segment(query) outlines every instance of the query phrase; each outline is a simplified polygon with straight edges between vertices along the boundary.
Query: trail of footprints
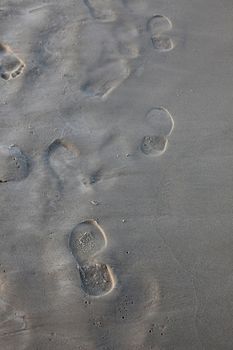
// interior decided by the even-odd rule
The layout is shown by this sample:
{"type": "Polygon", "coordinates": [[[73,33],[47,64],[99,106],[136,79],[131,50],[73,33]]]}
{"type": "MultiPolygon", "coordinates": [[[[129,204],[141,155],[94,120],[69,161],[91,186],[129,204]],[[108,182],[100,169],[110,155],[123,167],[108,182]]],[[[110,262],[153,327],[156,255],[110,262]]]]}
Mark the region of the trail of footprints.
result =
{"type": "MultiPolygon", "coordinates": [[[[123,25],[117,25],[113,31],[118,50],[119,57],[114,59],[107,55],[101,64],[94,65],[93,69],[89,69],[87,80],[82,84],[81,89],[88,97],[105,99],[125,80],[130,76],[130,68],[129,61],[139,56],[139,47],[137,40],[139,34],[135,25],[126,21],[123,25]]],[[[151,38],[154,49],[161,51],[169,51],[173,49],[174,45],[172,40],[167,34],[172,28],[172,23],[167,17],[160,15],[155,15],[147,21],[147,30],[151,38]]],[[[13,52],[9,46],[0,43],[0,76],[5,80],[13,79],[21,75],[25,67],[24,62],[13,52]]],[[[112,0],[83,0],[93,18],[102,23],[112,23],[116,22],[117,18],[116,12],[114,8],[112,0]]]]}
{"type": "MultiPolygon", "coordinates": [[[[101,297],[110,293],[114,288],[116,284],[116,279],[109,265],[101,262],[99,258],[102,252],[107,246],[107,238],[105,232],[95,220],[90,219],[80,223],[73,229],[69,236],[68,243],[68,247],[76,262],[80,277],[83,290],[89,295],[95,297],[101,297]]],[[[168,138],[172,131],[174,126],[174,122],[170,113],[164,107],[155,107],[148,111],[145,117],[146,122],[149,127],[154,130],[152,135],[143,136],[141,143],[139,148],[144,155],[151,156],[158,156],[165,152],[167,146],[168,138]]],[[[16,145],[10,146],[0,145],[0,182],[5,183],[11,181],[19,181],[23,179],[28,175],[29,169],[28,159],[16,145]]],[[[79,155],[79,150],[74,144],[63,139],[57,139],[51,143],[46,152],[48,159],[46,160],[47,166],[52,166],[54,172],[54,176],[59,177],[62,170],[61,166],[64,162],[66,168],[67,149],[77,159],[79,155]],[[64,148],[65,152],[60,153],[61,159],[51,163],[50,159],[57,150],[62,151],[64,148]]]]}
{"type": "MultiPolygon", "coordinates": [[[[114,288],[116,283],[116,279],[109,265],[101,262],[99,258],[101,253],[107,246],[107,238],[105,232],[95,220],[90,219],[80,223],[73,229],[69,236],[68,243],[68,247],[77,265],[83,290],[90,296],[98,297],[108,295],[114,288]]],[[[124,27],[116,26],[115,34],[118,44],[118,51],[120,54],[121,59],[110,59],[107,57],[103,64],[89,73],[89,77],[82,87],[87,96],[104,99],[126,79],[130,74],[129,60],[138,57],[139,53],[139,48],[136,43],[138,34],[136,27],[128,24],[124,27]]],[[[139,148],[142,153],[147,156],[158,156],[164,153],[167,147],[168,139],[174,127],[174,122],[170,113],[163,107],[155,107],[148,112],[145,117],[147,123],[154,130],[152,134],[143,136],[139,148]]],[[[16,145],[10,146],[0,145],[0,183],[5,183],[11,181],[19,181],[27,177],[29,170],[28,159],[16,145]]],[[[160,51],[170,51],[174,46],[172,39],[167,35],[172,28],[172,23],[167,17],[160,15],[155,15],[147,21],[147,32],[149,33],[154,49],[160,51]]],[[[0,74],[2,79],[7,80],[18,77],[23,71],[25,67],[24,62],[7,46],[0,43],[0,74]]],[[[117,20],[117,16],[114,10],[112,0],[83,0],[89,11],[93,19],[105,23],[112,23],[117,20]]],[[[62,147],[73,152],[77,158],[79,155],[79,150],[72,144],[63,140],[55,140],[49,147],[47,151],[47,165],[50,165],[50,159],[56,150],[62,147]]],[[[54,172],[54,176],[59,174],[54,172]]]]}
{"type": "MultiPolygon", "coordinates": [[[[116,283],[116,279],[109,265],[101,262],[98,258],[103,250],[107,247],[107,238],[105,232],[96,221],[91,219],[80,223],[74,228],[70,234],[68,242],[68,247],[76,262],[80,277],[83,289],[88,295],[98,297],[107,295],[113,290],[116,283]]],[[[174,122],[170,113],[163,107],[155,107],[148,111],[145,117],[145,121],[154,134],[143,136],[139,148],[142,153],[147,156],[158,156],[164,153],[166,149],[169,137],[174,127],[174,122]]],[[[19,181],[23,179],[28,175],[29,169],[28,159],[18,147],[14,145],[10,146],[0,145],[0,183],[5,183],[11,181],[19,181]]],[[[66,164],[67,151],[71,151],[72,161],[76,161],[79,156],[79,151],[76,145],[63,139],[57,139],[51,143],[46,152],[46,163],[48,167],[52,167],[53,175],[59,178],[63,168],[63,162],[66,170],[66,164]],[[55,158],[55,164],[50,159],[56,151],[59,151],[58,158],[55,158]],[[65,152],[62,152],[64,148],[65,152]]]]}
{"type": "Polygon", "coordinates": [[[111,269],[108,265],[97,261],[98,254],[100,254],[102,250],[106,248],[107,244],[107,239],[105,233],[98,223],[94,220],[87,220],[75,226],[69,237],[69,243],[68,241],[69,248],[77,264],[81,280],[83,290],[91,296],[103,296],[111,292],[115,285],[115,279],[111,269]]]}
{"type": "MultiPolygon", "coordinates": [[[[114,24],[118,19],[114,8],[114,4],[112,0],[83,0],[89,11],[93,19],[102,23],[106,22],[112,24],[114,28],[113,32],[113,36],[118,48],[118,58],[112,60],[108,54],[101,66],[98,64],[88,71],[88,79],[82,84],[81,89],[86,95],[87,97],[105,99],[124,81],[129,77],[131,72],[129,61],[136,58],[140,55],[140,50],[138,40],[139,34],[135,25],[126,20],[120,23],[117,23],[115,27],[114,24]]],[[[150,37],[154,49],[160,52],[164,52],[172,50],[174,46],[173,40],[170,38],[169,33],[172,28],[172,22],[165,16],[158,14],[156,14],[147,21],[146,29],[150,37]]],[[[160,147],[163,148],[163,142],[160,147]]]]}
{"type": "Polygon", "coordinates": [[[2,79],[7,80],[13,79],[19,76],[23,71],[25,67],[25,65],[23,61],[12,51],[10,47],[1,43],[0,44],[0,74],[2,79]]]}

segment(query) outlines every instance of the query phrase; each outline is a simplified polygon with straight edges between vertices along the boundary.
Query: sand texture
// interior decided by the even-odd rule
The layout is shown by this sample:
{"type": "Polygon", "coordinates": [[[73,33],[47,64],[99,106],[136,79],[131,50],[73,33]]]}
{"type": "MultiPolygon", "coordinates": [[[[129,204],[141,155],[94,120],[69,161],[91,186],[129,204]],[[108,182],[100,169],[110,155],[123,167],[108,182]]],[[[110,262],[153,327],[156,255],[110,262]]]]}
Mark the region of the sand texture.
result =
{"type": "Polygon", "coordinates": [[[233,186],[233,7],[232,0],[37,0],[0,0],[0,295],[0,350],[233,350],[233,232],[232,228],[233,186]]]}

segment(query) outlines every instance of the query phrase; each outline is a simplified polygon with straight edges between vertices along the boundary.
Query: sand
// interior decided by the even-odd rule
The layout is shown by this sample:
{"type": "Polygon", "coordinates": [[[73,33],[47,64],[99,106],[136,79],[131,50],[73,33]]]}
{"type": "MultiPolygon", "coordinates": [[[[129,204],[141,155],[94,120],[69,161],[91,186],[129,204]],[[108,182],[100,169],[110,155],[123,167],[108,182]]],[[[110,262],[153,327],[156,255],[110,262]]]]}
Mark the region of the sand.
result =
{"type": "Polygon", "coordinates": [[[1,0],[0,7],[0,240],[0,350],[232,350],[233,281],[232,188],[233,138],[232,59],[233,8],[231,0],[162,0],[74,0],[67,1],[1,0]]]}

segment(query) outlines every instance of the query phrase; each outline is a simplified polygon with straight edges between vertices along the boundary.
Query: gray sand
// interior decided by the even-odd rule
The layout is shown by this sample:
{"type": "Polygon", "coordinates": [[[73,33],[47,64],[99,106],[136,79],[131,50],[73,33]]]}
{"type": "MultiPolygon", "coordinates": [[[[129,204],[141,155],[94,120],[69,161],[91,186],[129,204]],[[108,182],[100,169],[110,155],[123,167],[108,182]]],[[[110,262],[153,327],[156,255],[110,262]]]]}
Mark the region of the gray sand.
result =
{"type": "Polygon", "coordinates": [[[233,98],[233,44],[233,8],[231,0],[157,0],[72,0],[68,1],[0,0],[0,223],[0,350],[233,350],[233,237],[232,228],[233,98]]]}

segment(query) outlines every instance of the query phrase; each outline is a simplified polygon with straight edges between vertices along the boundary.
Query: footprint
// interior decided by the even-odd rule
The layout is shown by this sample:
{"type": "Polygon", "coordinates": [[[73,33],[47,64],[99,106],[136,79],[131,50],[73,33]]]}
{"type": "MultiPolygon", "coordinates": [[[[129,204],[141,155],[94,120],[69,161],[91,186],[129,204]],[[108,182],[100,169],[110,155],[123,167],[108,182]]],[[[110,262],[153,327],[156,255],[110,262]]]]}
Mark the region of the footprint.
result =
{"type": "Polygon", "coordinates": [[[89,10],[91,15],[93,18],[102,22],[114,22],[116,19],[116,14],[114,10],[113,9],[113,2],[110,0],[84,0],[85,5],[87,6],[89,10]]]}
{"type": "Polygon", "coordinates": [[[149,19],[149,20],[147,24],[147,30],[150,34],[152,43],[154,48],[155,49],[159,51],[169,51],[173,49],[174,45],[174,44],[171,38],[163,34],[173,29],[172,28],[172,24],[170,20],[166,17],[161,15],[156,15],[149,19]]]}
{"type": "Polygon", "coordinates": [[[171,134],[174,127],[174,121],[171,115],[168,110],[163,107],[155,107],[148,111],[145,118],[147,123],[152,127],[155,129],[155,135],[167,136],[171,134]]]}
{"type": "Polygon", "coordinates": [[[51,143],[46,151],[45,158],[46,162],[53,174],[59,181],[64,180],[66,172],[71,170],[71,168],[77,165],[77,159],[80,153],[77,147],[71,142],[64,139],[56,139],[51,143]]]}
{"type": "Polygon", "coordinates": [[[1,77],[5,80],[9,80],[17,77],[22,73],[25,66],[25,65],[21,59],[15,55],[13,51],[7,46],[3,44],[0,43],[0,73],[1,77]]]}
{"type": "Polygon", "coordinates": [[[142,141],[141,146],[141,151],[146,155],[159,155],[163,153],[166,149],[167,145],[167,140],[165,137],[161,136],[145,136],[142,141]]]}
{"type": "Polygon", "coordinates": [[[87,220],[78,224],[73,230],[70,235],[69,240],[69,247],[73,256],[79,264],[85,263],[89,258],[94,256],[101,251],[107,246],[107,239],[105,233],[98,223],[94,220],[87,220]]]}
{"type": "Polygon", "coordinates": [[[122,57],[129,59],[134,59],[138,57],[139,55],[139,47],[138,40],[139,34],[137,29],[135,25],[129,22],[124,22],[119,26],[118,24],[115,28],[114,32],[114,36],[116,39],[119,52],[122,57]]]}
{"type": "Polygon", "coordinates": [[[171,134],[174,127],[174,122],[172,117],[170,113],[163,107],[157,107],[152,109],[147,113],[145,118],[147,123],[149,127],[154,129],[153,135],[148,135],[144,136],[141,142],[140,148],[142,152],[146,155],[151,155],[156,156],[160,155],[165,152],[168,142],[167,137],[171,134]]]}
{"type": "Polygon", "coordinates": [[[19,181],[28,176],[29,168],[28,160],[18,147],[14,145],[10,146],[0,145],[0,183],[5,183],[11,181],[19,181]]]}
{"type": "Polygon", "coordinates": [[[24,330],[25,330],[26,326],[24,316],[26,316],[22,313],[17,311],[11,306],[1,299],[0,300],[0,337],[9,336],[7,335],[11,336],[15,334],[24,330]]]}
{"type": "Polygon", "coordinates": [[[79,268],[81,281],[82,281],[83,290],[88,294],[94,296],[103,296],[110,293],[113,290],[114,286],[114,281],[112,271],[111,271],[109,266],[105,264],[101,264],[95,263],[97,264],[84,265],[80,267],[79,268]]]}
{"type": "Polygon", "coordinates": [[[68,245],[71,252],[77,263],[77,266],[79,270],[83,290],[88,294],[92,296],[103,296],[111,292],[116,284],[111,269],[107,264],[97,263],[93,260],[107,245],[107,239],[104,231],[95,220],[86,220],[76,226],[70,235],[68,245]]]}
{"type": "Polygon", "coordinates": [[[93,70],[89,74],[89,76],[86,82],[82,85],[81,90],[89,97],[95,98],[106,99],[110,94],[114,90],[129,76],[130,70],[126,60],[122,59],[114,60],[100,66],[96,65],[93,70]]]}

